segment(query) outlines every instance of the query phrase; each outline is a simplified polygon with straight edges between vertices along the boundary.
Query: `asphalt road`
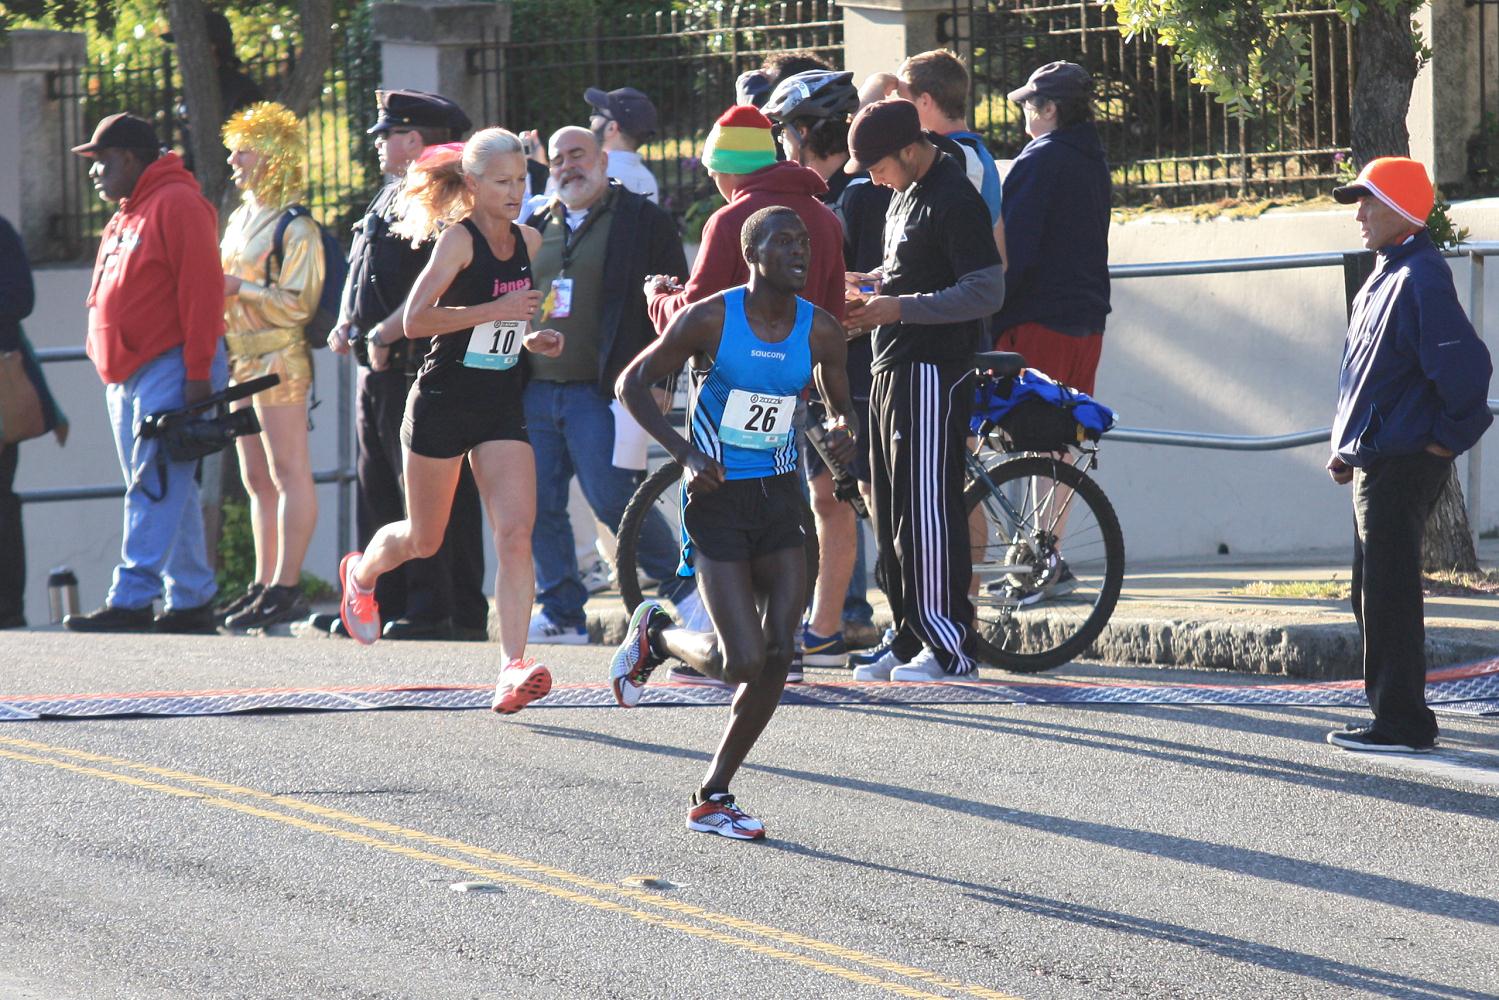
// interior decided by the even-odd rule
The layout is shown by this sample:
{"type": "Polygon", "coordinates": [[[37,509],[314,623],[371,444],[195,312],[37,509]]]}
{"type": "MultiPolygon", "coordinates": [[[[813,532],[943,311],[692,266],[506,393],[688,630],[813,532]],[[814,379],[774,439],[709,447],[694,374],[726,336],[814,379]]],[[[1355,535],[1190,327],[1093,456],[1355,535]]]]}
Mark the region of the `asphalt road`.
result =
{"type": "MultiPolygon", "coordinates": [[[[1443,718],[1445,744],[1468,770],[1362,759],[1324,746],[1322,734],[1359,713],[1327,708],[983,706],[786,707],[777,716],[734,791],[769,826],[769,842],[749,845],[685,831],[684,808],[723,723],[723,708],[532,709],[506,720],[481,711],[397,711],[0,724],[0,997],[10,1000],[121,998],[415,998],[982,997],[1497,997],[1499,986],[1499,722],[1443,718]],[[634,875],[666,880],[663,888],[627,885],[634,875]]],[[[0,633],[0,694],[493,680],[496,646],[388,643],[367,650],[339,641],[0,633]]],[[[601,680],[606,649],[549,650],[560,680],[601,680]]]]}

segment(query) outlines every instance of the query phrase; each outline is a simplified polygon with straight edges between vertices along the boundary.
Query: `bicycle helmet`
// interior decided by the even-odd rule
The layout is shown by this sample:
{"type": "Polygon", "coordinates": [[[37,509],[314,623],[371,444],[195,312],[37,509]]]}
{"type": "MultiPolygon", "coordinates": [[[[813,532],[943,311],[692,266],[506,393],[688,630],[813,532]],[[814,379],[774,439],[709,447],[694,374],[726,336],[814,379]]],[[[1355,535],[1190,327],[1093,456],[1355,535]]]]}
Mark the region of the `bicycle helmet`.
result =
{"type": "Polygon", "coordinates": [[[779,83],[762,109],[766,115],[774,120],[785,121],[795,118],[808,118],[845,120],[858,109],[860,104],[858,92],[852,82],[853,73],[828,70],[809,70],[786,78],[779,83]]]}
{"type": "Polygon", "coordinates": [[[736,79],[736,104],[741,105],[749,104],[758,108],[763,107],[770,92],[769,77],[761,70],[751,70],[743,73],[736,79]]]}

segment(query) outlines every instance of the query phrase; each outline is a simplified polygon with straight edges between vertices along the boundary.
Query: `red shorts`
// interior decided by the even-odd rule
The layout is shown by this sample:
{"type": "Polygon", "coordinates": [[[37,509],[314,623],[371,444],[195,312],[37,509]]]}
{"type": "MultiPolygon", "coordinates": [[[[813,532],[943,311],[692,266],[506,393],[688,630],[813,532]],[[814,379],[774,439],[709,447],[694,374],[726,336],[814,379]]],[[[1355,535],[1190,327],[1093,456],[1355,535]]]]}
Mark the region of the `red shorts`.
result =
{"type": "Polygon", "coordinates": [[[1038,323],[1030,322],[1011,327],[1001,333],[995,345],[996,350],[1015,352],[1024,356],[1027,365],[1072,388],[1093,395],[1096,372],[1100,360],[1103,332],[1079,336],[1063,334],[1038,323]]]}

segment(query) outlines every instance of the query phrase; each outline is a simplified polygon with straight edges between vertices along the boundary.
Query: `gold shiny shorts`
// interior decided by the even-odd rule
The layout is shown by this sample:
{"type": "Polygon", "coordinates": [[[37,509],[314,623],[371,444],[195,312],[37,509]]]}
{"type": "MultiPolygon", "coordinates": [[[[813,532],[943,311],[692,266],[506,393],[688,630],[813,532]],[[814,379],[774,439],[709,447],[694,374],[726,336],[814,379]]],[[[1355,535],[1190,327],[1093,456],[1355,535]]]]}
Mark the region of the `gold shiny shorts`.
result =
{"type": "Polygon", "coordinates": [[[281,379],[280,383],[251,397],[250,402],[263,406],[274,406],[300,404],[306,402],[311,386],[313,372],[310,350],[299,334],[296,341],[290,345],[258,355],[238,355],[231,352],[230,363],[230,384],[238,384],[270,374],[278,374],[281,379]]]}

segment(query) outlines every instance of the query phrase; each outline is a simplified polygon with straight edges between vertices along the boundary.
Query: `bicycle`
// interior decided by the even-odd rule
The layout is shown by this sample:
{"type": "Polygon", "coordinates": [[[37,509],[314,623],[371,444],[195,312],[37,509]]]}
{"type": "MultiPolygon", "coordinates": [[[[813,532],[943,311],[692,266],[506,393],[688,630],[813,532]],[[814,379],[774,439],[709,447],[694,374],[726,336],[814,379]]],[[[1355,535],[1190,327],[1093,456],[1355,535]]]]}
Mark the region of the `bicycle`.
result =
{"type": "MultiPolygon", "coordinates": [[[[1032,441],[996,424],[981,424],[973,447],[964,453],[968,484],[964,492],[972,542],[975,651],[980,662],[1023,674],[1052,669],[1081,655],[1101,633],[1117,603],[1123,580],[1125,546],[1117,516],[1103,491],[1087,473],[1097,466],[1097,441],[1032,441]]],[[[627,506],[619,527],[616,566],[621,597],[631,612],[645,598],[635,559],[641,527],[650,511],[659,511],[680,535],[680,465],[670,461],[647,477],[627,506]]],[[[1016,376],[1025,363],[1020,354],[988,352],[974,356],[979,388],[1016,376]]],[[[803,514],[808,543],[809,585],[817,576],[817,543],[809,507],[803,514]]],[[[850,484],[839,496],[854,504],[858,495],[850,484]]],[[[809,436],[809,444],[820,449],[816,436],[809,436]]]]}

